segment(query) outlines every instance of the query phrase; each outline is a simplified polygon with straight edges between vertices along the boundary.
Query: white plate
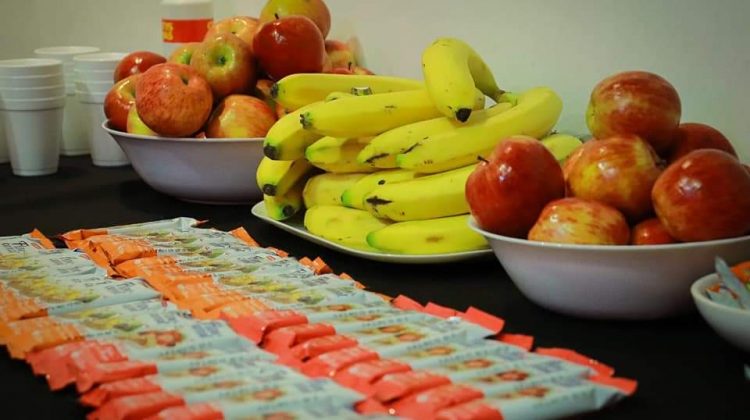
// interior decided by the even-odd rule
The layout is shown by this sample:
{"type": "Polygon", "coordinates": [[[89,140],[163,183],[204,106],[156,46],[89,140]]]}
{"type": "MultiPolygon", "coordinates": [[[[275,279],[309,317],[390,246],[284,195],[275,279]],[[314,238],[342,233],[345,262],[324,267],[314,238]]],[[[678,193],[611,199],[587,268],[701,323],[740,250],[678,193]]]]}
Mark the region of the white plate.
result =
{"type": "Polygon", "coordinates": [[[462,261],[492,255],[491,249],[453,253],[422,255],[408,255],[387,253],[369,252],[346,247],[334,242],[316,236],[307,231],[302,222],[298,217],[285,221],[278,221],[268,217],[263,201],[256,203],[252,208],[252,214],[265,221],[295,235],[328,248],[347,254],[366,259],[383,262],[405,264],[438,264],[462,261]]]}

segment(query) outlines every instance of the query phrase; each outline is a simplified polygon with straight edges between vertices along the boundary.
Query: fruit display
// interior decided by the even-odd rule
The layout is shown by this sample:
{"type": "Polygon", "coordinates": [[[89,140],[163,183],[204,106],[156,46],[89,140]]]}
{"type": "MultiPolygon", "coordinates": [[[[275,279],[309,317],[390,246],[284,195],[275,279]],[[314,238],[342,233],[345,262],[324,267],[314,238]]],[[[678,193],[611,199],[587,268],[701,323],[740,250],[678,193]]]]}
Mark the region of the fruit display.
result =
{"type": "Polygon", "coordinates": [[[653,245],[703,241],[737,237],[750,234],[750,172],[739,160],[731,143],[720,131],[706,124],[681,122],[681,102],[676,89],[665,79],[652,73],[630,71],[607,77],[593,88],[585,118],[593,137],[578,146],[569,141],[555,149],[536,148],[547,157],[534,160],[518,152],[514,153],[508,150],[515,139],[511,137],[501,142],[490,157],[481,161],[467,182],[466,195],[471,211],[479,227],[492,233],[543,242],[595,245],[653,245]],[[551,169],[549,162],[564,161],[551,169]],[[554,151],[562,151],[568,158],[564,159],[554,151]]]}
{"type": "MultiPolygon", "coordinates": [[[[148,51],[136,51],[125,56],[116,67],[113,77],[116,83],[108,93],[104,109],[110,128],[128,133],[158,137],[190,137],[210,140],[218,138],[263,138],[276,120],[299,108],[298,102],[316,94],[307,77],[312,73],[334,76],[333,85],[363,85],[358,78],[373,73],[357,62],[354,46],[343,40],[327,38],[331,23],[330,11],[322,0],[269,0],[256,16],[232,16],[213,22],[202,41],[180,45],[167,57],[148,51]],[[348,75],[354,80],[343,83],[334,79],[348,75]],[[275,86],[274,82],[289,77],[288,84],[275,86]],[[141,83],[136,83],[136,76],[148,75],[141,83]],[[287,94],[287,85],[291,85],[297,93],[287,94]],[[306,93],[296,89],[301,84],[305,85],[306,93]]],[[[374,92],[392,92],[424,87],[420,82],[385,77],[382,84],[373,84],[374,92]]]]}
{"type": "MultiPolygon", "coordinates": [[[[265,157],[259,166],[256,178],[265,195],[266,211],[272,219],[285,220],[304,211],[304,225],[308,232],[348,248],[373,252],[419,255],[458,253],[488,248],[486,241],[468,227],[469,207],[467,180],[476,171],[478,159],[486,161],[498,143],[513,144],[507,137],[518,136],[545,161],[543,166],[557,170],[556,183],[549,180],[550,174],[532,166],[528,172],[537,172],[540,188],[552,190],[550,198],[563,198],[565,187],[560,163],[582,143],[578,137],[553,131],[562,109],[561,98],[549,87],[535,87],[519,93],[508,92],[499,88],[488,66],[468,44],[455,38],[440,38],[426,48],[422,56],[424,80],[412,80],[388,76],[302,73],[287,76],[277,81],[270,89],[271,98],[291,111],[277,121],[267,134],[264,146],[265,157]],[[304,186],[302,196],[304,208],[299,207],[294,196],[287,200],[277,186],[283,183],[286,189],[291,181],[304,186]]],[[[527,223],[529,229],[538,216],[532,212],[527,223]]],[[[485,195],[489,190],[475,189],[476,194],[485,195]]],[[[524,164],[536,164],[536,156],[524,164]]],[[[536,204],[539,212],[546,202],[536,204]]],[[[334,58],[349,59],[340,53],[334,58]]]]}

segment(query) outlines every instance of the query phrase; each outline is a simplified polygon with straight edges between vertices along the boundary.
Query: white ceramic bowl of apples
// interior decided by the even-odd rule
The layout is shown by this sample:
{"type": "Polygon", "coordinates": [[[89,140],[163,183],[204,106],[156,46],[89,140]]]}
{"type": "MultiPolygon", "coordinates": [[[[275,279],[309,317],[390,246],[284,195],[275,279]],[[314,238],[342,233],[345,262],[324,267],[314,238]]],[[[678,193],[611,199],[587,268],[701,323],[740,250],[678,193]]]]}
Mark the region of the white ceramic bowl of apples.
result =
{"type": "Polygon", "coordinates": [[[656,114],[676,127],[679,123],[679,107],[667,106],[678,95],[664,93],[666,81],[654,75],[625,73],[602,81],[595,89],[591,100],[598,106],[589,110],[590,126],[597,139],[589,140],[572,153],[562,168],[533,141],[502,141],[486,162],[482,162],[467,182],[466,193],[473,217],[470,226],[486,237],[498,259],[513,282],[531,300],[553,311],[576,316],[604,319],[654,319],[683,313],[692,309],[690,287],[694,280],[714,272],[714,260],[718,255],[731,265],[750,258],[750,170],[737,159],[728,140],[715,129],[701,124],[681,124],[667,152],[656,142],[646,141],[638,137],[596,133],[617,117],[634,119],[627,112],[643,115],[656,114]],[[609,100],[606,95],[616,97],[621,107],[602,106],[609,100]],[[650,92],[663,100],[643,100],[644,92],[650,92]],[[637,94],[626,89],[634,84],[642,85],[637,94]],[[667,166],[653,150],[660,148],[667,166]],[[605,115],[616,108],[620,115],[605,115]]]}

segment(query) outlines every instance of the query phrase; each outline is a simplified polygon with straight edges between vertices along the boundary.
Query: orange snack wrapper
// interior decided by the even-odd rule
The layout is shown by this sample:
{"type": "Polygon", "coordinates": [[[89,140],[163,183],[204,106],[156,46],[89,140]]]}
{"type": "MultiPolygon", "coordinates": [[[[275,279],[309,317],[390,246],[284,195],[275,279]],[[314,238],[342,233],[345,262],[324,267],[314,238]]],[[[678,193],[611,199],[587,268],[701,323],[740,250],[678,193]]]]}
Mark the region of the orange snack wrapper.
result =
{"type": "MultiPolygon", "coordinates": [[[[304,362],[300,368],[303,373],[311,377],[332,377],[341,370],[357,363],[381,359],[375,351],[356,345],[355,341],[344,337],[338,341],[346,344],[325,352],[309,352],[308,357],[295,357],[304,362]]],[[[332,336],[325,338],[341,337],[343,336],[332,336]]]]}
{"type": "Polygon", "coordinates": [[[395,415],[413,419],[429,418],[433,418],[439,410],[447,408],[484,397],[483,392],[468,386],[460,384],[446,384],[417,393],[409,396],[389,405],[389,413],[395,415]]]}
{"type": "Polygon", "coordinates": [[[342,369],[338,369],[332,378],[338,383],[356,391],[368,397],[372,396],[374,392],[374,384],[386,375],[406,372],[411,371],[411,367],[407,364],[394,359],[378,359],[357,362],[349,365],[342,369]]]}
{"type": "MultiPolygon", "coordinates": [[[[329,335],[311,339],[304,342],[293,347],[286,352],[279,355],[279,362],[292,366],[297,366],[301,363],[305,363],[325,355],[339,354],[338,352],[357,346],[357,341],[351,338],[341,335],[329,335]]],[[[308,376],[320,376],[318,371],[313,368],[316,364],[304,366],[302,368],[308,376]]],[[[368,352],[369,357],[377,357],[376,353],[361,347],[361,355],[368,352]]]]}
{"type": "Polygon", "coordinates": [[[406,372],[385,375],[382,379],[378,381],[373,385],[372,396],[375,401],[382,403],[388,403],[419,392],[445,385],[450,384],[451,380],[445,376],[432,373],[428,371],[410,371],[406,372]]]}

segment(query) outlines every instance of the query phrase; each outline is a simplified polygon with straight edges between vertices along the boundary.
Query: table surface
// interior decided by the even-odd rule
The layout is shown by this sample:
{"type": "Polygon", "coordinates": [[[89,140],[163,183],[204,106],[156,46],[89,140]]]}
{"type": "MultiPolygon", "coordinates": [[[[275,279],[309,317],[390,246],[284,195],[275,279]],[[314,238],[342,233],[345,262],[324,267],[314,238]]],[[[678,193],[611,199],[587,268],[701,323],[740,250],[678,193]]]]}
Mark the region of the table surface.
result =
{"type": "MultiPolygon", "coordinates": [[[[49,236],[80,227],[97,227],[185,216],[209,220],[209,226],[227,230],[242,225],[262,244],[281,248],[296,256],[320,256],[337,272],[347,272],[372,290],[392,295],[404,294],[422,302],[431,301],[458,309],[474,306],[504,318],[507,332],[533,334],[537,346],[571,348],[614,366],[618,375],[639,380],[639,388],[634,396],[591,417],[608,419],[659,418],[741,419],[750,417],[750,383],[744,379],[741,362],[750,360],[717,337],[696,313],[673,319],[644,322],[617,322],[576,319],[553,313],[533,304],[520,293],[494,258],[435,266],[387,264],[364,260],[335,252],[293,236],[251,216],[250,206],[214,206],[186,203],[158,193],[145,184],[130,167],[100,168],[92,166],[88,157],[62,158],[59,172],[52,176],[25,178],[12,176],[9,164],[0,164],[0,236],[24,233],[37,227],[49,236]]],[[[42,378],[34,377],[26,365],[3,355],[0,359],[0,394],[3,400],[2,419],[53,418],[83,418],[86,411],[77,405],[73,391],[51,393],[42,378]]]]}

